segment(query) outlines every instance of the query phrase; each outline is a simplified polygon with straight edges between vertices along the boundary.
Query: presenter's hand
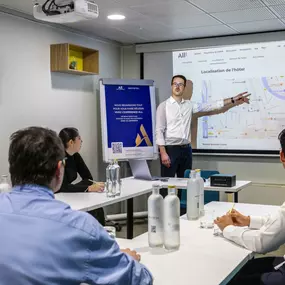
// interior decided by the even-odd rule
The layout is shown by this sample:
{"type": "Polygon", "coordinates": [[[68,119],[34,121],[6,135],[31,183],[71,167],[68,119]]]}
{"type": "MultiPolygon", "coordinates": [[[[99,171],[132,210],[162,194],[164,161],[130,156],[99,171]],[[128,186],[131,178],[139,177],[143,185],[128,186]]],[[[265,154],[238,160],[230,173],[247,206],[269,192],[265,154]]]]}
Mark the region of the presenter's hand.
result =
{"type": "Polygon", "coordinates": [[[220,229],[222,232],[227,226],[231,225],[234,225],[234,223],[230,215],[228,214],[221,217],[218,217],[214,222],[220,229]]]}
{"type": "Polygon", "coordinates": [[[249,98],[247,98],[251,95],[247,93],[249,92],[244,92],[237,95],[238,96],[233,97],[235,104],[235,105],[239,105],[244,104],[244,103],[249,104],[249,98]]]}
{"type": "Polygon", "coordinates": [[[170,167],[171,163],[170,159],[167,153],[165,152],[160,154],[161,156],[161,160],[162,164],[168,168],[170,167]]]}
{"type": "Polygon", "coordinates": [[[250,218],[249,216],[245,216],[240,213],[234,209],[233,209],[229,215],[231,216],[235,226],[243,227],[251,225],[250,224],[250,218]]]}
{"type": "Polygon", "coordinates": [[[141,257],[136,251],[132,250],[131,251],[128,247],[127,249],[121,249],[121,253],[122,252],[129,255],[137,261],[140,262],[141,258],[141,257]]]}
{"type": "Polygon", "coordinates": [[[102,182],[97,182],[99,183],[92,184],[92,185],[88,187],[88,192],[103,192],[104,190],[105,184],[102,182]]]}

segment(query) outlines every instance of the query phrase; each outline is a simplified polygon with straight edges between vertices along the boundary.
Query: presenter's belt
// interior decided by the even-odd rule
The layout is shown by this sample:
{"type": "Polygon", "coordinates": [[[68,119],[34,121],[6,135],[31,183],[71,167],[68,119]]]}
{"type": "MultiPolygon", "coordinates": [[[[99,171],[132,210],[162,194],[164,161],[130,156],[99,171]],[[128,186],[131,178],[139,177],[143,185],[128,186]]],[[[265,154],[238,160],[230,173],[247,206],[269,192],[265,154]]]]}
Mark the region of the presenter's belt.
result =
{"type": "Polygon", "coordinates": [[[164,146],[167,148],[188,148],[192,146],[189,144],[184,144],[182,145],[170,145],[164,146]]]}

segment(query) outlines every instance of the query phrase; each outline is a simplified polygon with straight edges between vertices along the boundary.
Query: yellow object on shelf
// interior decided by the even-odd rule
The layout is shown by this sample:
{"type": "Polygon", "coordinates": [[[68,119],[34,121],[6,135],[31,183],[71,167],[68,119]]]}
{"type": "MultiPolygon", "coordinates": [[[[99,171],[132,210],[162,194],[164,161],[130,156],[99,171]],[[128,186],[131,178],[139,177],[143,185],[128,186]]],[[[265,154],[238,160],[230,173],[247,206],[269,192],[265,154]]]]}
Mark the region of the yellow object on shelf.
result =
{"type": "Polygon", "coordinates": [[[52,72],[60,72],[72,74],[77,75],[99,75],[99,51],[97,50],[75,45],[73,44],[63,43],[61,44],[52,44],[50,47],[50,54],[51,52],[50,61],[50,68],[52,72]]]}
{"type": "Polygon", "coordinates": [[[69,52],[69,68],[72,69],[80,71],[83,71],[83,52],[70,49],[69,52]]]}

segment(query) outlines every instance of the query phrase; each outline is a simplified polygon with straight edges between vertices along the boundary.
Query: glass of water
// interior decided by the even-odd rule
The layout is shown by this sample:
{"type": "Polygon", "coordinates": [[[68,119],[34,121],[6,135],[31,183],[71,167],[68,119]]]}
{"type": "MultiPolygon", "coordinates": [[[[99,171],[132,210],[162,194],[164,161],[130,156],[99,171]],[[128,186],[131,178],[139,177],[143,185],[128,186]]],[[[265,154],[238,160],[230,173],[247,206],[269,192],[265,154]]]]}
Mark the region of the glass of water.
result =
{"type": "Polygon", "coordinates": [[[200,227],[203,228],[208,229],[212,229],[214,226],[215,215],[215,211],[213,210],[205,209],[204,212],[204,217],[203,215],[200,219],[200,227]]]}
{"type": "Polygon", "coordinates": [[[107,232],[111,238],[115,239],[116,237],[116,228],[112,226],[105,226],[104,228],[107,232]]]}

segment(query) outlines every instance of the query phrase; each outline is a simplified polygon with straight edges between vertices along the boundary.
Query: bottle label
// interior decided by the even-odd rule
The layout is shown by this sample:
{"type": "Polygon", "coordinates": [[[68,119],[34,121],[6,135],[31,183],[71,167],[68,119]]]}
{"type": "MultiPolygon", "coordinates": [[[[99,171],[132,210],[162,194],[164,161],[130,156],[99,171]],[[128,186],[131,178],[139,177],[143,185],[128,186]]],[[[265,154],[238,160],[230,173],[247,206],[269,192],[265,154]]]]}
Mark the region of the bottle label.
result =
{"type": "Polygon", "coordinates": [[[149,226],[149,231],[152,233],[162,232],[163,230],[163,221],[158,217],[152,216],[148,216],[149,226]]]}
{"type": "Polygon", "coordinates": [[[157,232],[156,227],[156,226],[151,225],[151,230],[150,228],[151,233],[156,233],[157,232]]]}
{"type": "Polygon", "coordinates": [[[170,227],[172,227],[172,231],[179,231],[180,229],[180,225],[179,224],[175,224],[170,227]]]}
{"type": "Polygon", "coordinates": [[[178,231],[180,231],[180,224],[178,223],[173,223],[169,222],[169,224],[168,222],[165,230],[169,232],[178,231]]]}
{"type": "Polygon", "coordinates": [[[148,219],[155,221],[159,221],[160,220],[159,217],[155,216],[148,216],[148,219]]]}

